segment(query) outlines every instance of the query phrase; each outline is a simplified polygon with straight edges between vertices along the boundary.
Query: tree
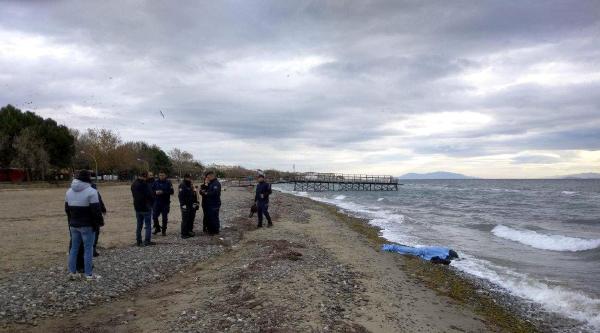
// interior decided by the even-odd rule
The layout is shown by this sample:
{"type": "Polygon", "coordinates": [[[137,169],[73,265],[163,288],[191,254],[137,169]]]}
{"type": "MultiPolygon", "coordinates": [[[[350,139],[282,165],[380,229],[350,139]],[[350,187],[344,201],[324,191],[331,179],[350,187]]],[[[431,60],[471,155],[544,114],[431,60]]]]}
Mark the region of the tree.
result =
{"type": "Polygon", "coordinates": [[[193,155],[187,151],[183,151],[177,148],[174,148],[168,153],[171,160],[172,165],[180,178],[182,177],[187,165],[193,162],[193,155]]]}
{"type": "Polygon", "coordinates": [[[44,179],[50,165],[49,160],[49,155],[44,148],[44,142],[39,139],[36,132],[31,128],[26,128],[13,140],[13,148],[15,152],[15,156],[12,162],[13,166],[25,169],[27,174],[27,180],[31,181],[33,177],[40,179],[44,179]]]}
{"type": "Polygon", "coordinates": [[[48,156],[48,160],[51,165],[60,168],[64,168],[71,165],[71,160],[75,151],[74,142],[74,138],[67,127],[62,125],[58,125],[55,121],[49,118],[45,119],[32,112],[23,112],[11,105],[0,108],[0,141],[0,161],[0,167],[11,165],[17,154],[14,142],[16,138],[20,135],[22,131],[29,128],[43,145],[43,149],[48,156]]]}
{"type": "Polygon", "coordinates": [[[102,173],[113,173],[117,170],[120,163],[117,152],[117,148],[122,144],[120,137],[113,131],[106,129],[88,129],[86,132],[78,137],[76,145],[78,149],[76,156],[76,160],[87,160],[89,166],[94,165],[97,161],[99,172],[102,173]]]}

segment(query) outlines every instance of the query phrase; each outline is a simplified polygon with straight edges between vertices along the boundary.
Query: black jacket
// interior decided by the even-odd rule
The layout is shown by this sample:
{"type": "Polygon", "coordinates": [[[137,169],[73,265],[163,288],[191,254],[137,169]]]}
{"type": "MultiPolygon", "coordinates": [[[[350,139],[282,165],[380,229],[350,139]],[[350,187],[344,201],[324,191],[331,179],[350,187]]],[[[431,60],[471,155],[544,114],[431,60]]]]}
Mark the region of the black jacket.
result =
{"type": "Polygon", "coordinates": [[[73,227],[97,227],[103,224],[103,218],[98,193],[90,184],[76,179],[72,182],[71,187],[67,192],[65,198],[65,211],[67,215],[69,225],[73,227]]]}
{"type": "Polygon", "coordinates": [[[132,192],[134,208],[136,212],[147,212],[151,211],[153,199],[152,192],[150,187],[146,181],[137,178],[131,186],[131,192],[132,192]]]}
{"type": "Polygon", "coordinates": [[[268,203],[269,201],[269,197],[272,192],[270,183],[265,182],[259,182],[256,186],[255,201],[261,202],[264,203],[268,203]]]}
{"type": "Polygon", "coordinates": [[[217,208],[221,206],[221,201],[220,197],[221,193],[221,184],[217,179],[213,179],[207,186],[208,187],[203,198],[206,202],[204,207],[213,208],[217,208]]]}
{"type": "Polygon", "coordinates": [[[154,195],[155,199],[154,205],[170,205],[170,196],[174,194],[173,184],[167,179],[163,180],[157,179],[152,185],[152,191],[154,195]],[[161,190],[163,193],[160,195],[156,195],[156,191],[161,190]]]}
{"type": "Polygon", "coordinates": [[[183,209],[187,209],[189,210],[193,209],[193,205],[198,203],[197,196],[192,186],[191,182],[186,181],[184,180],[179,186],[178,198],[180,203],[180,207],[183,209]]]}

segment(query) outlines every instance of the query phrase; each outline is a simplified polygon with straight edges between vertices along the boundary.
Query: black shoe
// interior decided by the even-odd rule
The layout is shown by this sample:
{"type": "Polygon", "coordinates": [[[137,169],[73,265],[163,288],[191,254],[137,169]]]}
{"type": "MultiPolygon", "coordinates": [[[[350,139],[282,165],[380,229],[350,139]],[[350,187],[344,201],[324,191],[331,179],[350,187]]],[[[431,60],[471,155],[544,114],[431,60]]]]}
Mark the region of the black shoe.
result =
{"type": "Polygon", "coordinates": [[[189,235],[181,235],[182,240],[183,239],[187,239],[193,237],[189,235]]]}
{"type": "Polygon", "coordinates": [[[143,245],[142,241],[137,241],[136,244],[136,246],[140,247],[144,246],[143,245]]]}
{"type": "Polygon", "coordinates": [[[93,257],[98,257],[100,254],[98,252],[94,250],[93,257]]]}
{"type": "Polygon", "coordinates": [[[191,237],[194,237],[196,235],[195,232],[191,231],[190,231],[188,235],[191,237]]]}
{"type": "Polygon", "coordinates": [[[262,224],[258,224],[257,227],[257,228],[261,228],[264,226],[262,224]]]}
{"type": "Polygon", "coordinates": [[[155,235],[161,232],[161,229],[159,228],[155,228],[154,232],[152,233],[155,235]]]}
{"type": "Polygon", "coordinates": [[[146,241],[148,242],[144,242],[144,246],[151,246],[156,245],[156,243],[151,241],[146,241]]]}
{"type": "Polygon", "coordinates": [[[166,236],[166,229],[163,229],[162,232],[162,236],[166,236]]]}
{"type": "Polygon", "coordinates": [[[269,222],[267,226],[269,228],[273,227],[273,223],[271,222],[269,222]]]}

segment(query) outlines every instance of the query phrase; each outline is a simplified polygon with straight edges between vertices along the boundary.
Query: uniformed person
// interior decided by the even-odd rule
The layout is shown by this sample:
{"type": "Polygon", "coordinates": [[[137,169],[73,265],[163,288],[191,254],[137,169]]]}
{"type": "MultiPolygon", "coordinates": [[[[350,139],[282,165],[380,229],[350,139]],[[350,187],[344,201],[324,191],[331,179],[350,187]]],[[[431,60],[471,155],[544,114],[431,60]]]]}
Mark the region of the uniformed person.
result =
{"type": "Polygon", "coordinates": [[[162,170],[159,173],[159,178],[152,185],[152,190],[155,198],[153,206],[153,210],[154,234],[161,232],[164,237],[166,234],[168,219],[168,215],[170,211],[170,197],[175,193],[171,181],[167,179],[166,171],[162,170]],[[159,222],[159,216],[162,215],[162,228],[159,222]]]}
{"type": "Polygon", "coordinates": [[[268,223],[268,228],[273,226],[271,218],[268,211],[269,197],[272,192],[270,184],[265,181],[265,176],[261,174],[257,177],[258,183],[256,186],[255,203],[257,208],[258,222],[258,228],[263,228],[263,214],[266,218],[268,223]]]}
{"type": "Polygon", "coordinates": [[[199,204],[197,194],[192,182],[191,175],[189,174],[184,175],[184,179],[179,186],[179,192],[178,196],[180,204],[182,218],[181,227],[181,237],[184,239],[195,236],[193,228],[196,212],[199,208],[199,204]]]}
{"type": "Polygon", "coordinates": [[[221,204],[221,198],[220,200],[221,190],[221,185],[213,171],[208,171],[205,175],[207,182],[207,187],[201,193],[205,202],[207,221],[207,233],[211,235],[219,234],[220,230],[219,212],[221,204]]]}
{"type": "Polygon", "coordinates": [[[206,176],[205,175],[203,183],[200,187],[200,192],[202,199],[201,204],[203,215],[202,226],[203,224],[203,231],[204,233],[208,233],[208,222],[207,207],[206,205],[207,201],[205,197],[208,189],[208,181],[206,176]]]}

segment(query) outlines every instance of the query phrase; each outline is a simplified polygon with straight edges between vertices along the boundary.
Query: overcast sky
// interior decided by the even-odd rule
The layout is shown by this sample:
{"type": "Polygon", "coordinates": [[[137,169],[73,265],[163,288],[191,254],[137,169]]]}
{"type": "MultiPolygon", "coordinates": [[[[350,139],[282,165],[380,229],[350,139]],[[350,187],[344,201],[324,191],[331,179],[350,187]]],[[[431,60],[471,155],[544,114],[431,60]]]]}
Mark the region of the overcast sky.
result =
{"type": "Polygon", "coordinates": [[[254,168],[270,168],[329,171],[402,175],[406,172],[454,171],[482,177],[540,177],[579,172],[600,172],[600,1],[269,1],[119,1],[0,1],[0,105],[12,104],[79,129],[94,127],[116,130],[124,140],[143,140],[168,150],[174,147],[184,148],[206,163],[239,164],[254,168]]]}

